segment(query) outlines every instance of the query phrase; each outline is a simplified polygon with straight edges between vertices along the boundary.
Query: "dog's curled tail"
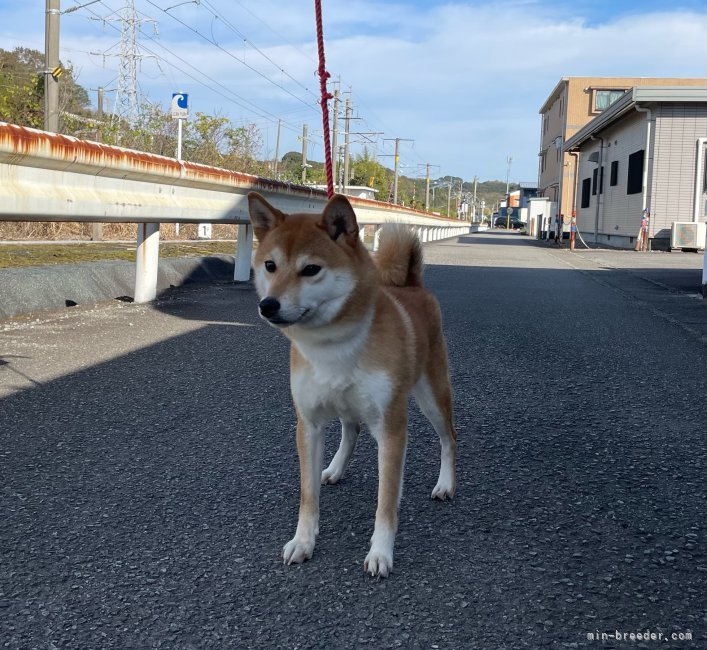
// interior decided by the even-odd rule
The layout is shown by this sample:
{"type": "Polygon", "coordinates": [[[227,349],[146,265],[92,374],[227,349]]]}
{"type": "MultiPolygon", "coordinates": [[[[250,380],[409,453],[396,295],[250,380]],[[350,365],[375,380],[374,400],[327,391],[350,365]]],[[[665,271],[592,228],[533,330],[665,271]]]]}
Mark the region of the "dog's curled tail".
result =
{"type": "Polygon", "coordinates": [[[376,265],[379,271],[382,283],[389,286],[408,287],[423,287],[423,260],[422,247],[419,239],[413,230],[402,224],[386,224],[381,228],[378,251],[375,256],[376,265]]]}

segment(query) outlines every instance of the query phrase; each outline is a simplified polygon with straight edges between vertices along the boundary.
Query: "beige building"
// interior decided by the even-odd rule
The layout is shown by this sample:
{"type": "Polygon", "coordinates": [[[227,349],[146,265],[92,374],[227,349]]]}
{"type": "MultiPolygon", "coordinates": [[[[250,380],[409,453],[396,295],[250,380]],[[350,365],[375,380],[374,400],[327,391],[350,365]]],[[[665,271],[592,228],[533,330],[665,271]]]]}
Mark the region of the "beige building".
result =
{"type": "Polygon", "coordinates": [[[569,178],[566,184],[568,195],[576,197],[577,228],[586,241],[621,248],[634,248],[645,212],[648,216],[647,233],[651,248],[705,248],[704,233],[707,213],[707,80],[701,87],[651,86],[634,87],[566,141],[564,151],[578,160],[576,186],[569,178]]]}
{"type": "Polygon", "coordinates": [[[557,210],[568,220],[572,213],[573,181],[575,174],[575,163],[573,157],[562,151],[564,144],[585,125],[598,116],[622,96],[628,90],[637,86],[703,86],[706,79],[674,78],[610,77],[562,77],[540,109],[541,121],[541,133],[539,157],[538,196],[544,196],[557,203],[557,210]]]}

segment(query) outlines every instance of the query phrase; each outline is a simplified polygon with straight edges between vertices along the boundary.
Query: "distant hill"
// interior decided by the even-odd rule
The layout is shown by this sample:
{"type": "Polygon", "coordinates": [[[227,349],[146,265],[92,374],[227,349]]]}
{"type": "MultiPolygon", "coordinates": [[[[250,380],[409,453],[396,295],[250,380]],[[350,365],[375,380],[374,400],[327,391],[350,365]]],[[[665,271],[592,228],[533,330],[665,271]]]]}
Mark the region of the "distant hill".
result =
{"type": "MultiPolygon", "coordinates": [[[[351,184],[369,186],[372,178],[372,187],[378,190],[377,199],[383,201],[388,201],[392,196],[394,170],[383,166],[373,157],[366,152],[353,158],[351,162],[351,184]]],[[[462,181],[461,177],[446,176],[430,180],[430,210],[446,214],[449,188],[451,182],[451,212],[455,214],[461,184],[462,196],[470,202],[473,195],[473,181],[462,181]]],[[[400,175],[398,181],[398,200],[403,204],[423,209],[425,200],[425,178],[412,178],[400,175]]],[[[477,206],[485,200],[486,214],[491,214],[495,204],[505,198],[506,181],[490,180],[477,182],[477,206]]],[[[291,151],[283,156],[278,166],[278,175],[283,180],[294,182],[301,182],[301,152],[291,151]]],[[[326,184],[325,165],[321,162],[308,160],[306,183],[326,184]]],[[[510,183],[509,192],[520,188],[517,183],[510,183]]]]}

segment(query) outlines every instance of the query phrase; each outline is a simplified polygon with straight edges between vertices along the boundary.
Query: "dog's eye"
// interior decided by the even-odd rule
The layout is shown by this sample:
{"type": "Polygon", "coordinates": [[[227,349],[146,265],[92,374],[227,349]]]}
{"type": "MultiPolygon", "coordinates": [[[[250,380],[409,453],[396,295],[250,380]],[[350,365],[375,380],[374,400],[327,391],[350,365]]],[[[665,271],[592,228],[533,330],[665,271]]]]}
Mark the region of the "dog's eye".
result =
{"type": "Polygon", "coordinates": [[[317,275],[320,272],[321,268],[320,266],[311,264],[304,267],[301,272],[301,276],[309,276],[309,277],[317,275]]]}
{"type": "Polygon", "coordinates": [[[271,273],[275,272],[277,268],[275,263],[271,260],[267,260],[264,264],[266,270],[270,273],[271,273]]]}

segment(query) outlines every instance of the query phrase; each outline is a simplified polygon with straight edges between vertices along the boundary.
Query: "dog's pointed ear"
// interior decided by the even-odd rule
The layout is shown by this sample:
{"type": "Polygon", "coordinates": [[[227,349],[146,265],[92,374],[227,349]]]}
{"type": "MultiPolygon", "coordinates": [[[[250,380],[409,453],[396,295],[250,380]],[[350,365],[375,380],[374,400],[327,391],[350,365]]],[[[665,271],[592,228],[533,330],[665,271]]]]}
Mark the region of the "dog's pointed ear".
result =
{"type": "Polygon", "coordinates": [[[359,229],[354,211],[348,199],[342,195],[334,195],[327,204],[322,215],[320,226],[327,231],[332,240],[338,241],[339,237],[343,236],[345,241],[351,246],[356,245],[359,235],[359,229]]]}
{"type": "Polygon", "coordinates": [[[261,195],[256,192],[248,192],[249,213],[255,236],[260,241],[272,230],[282,223],[285,219],[286,215],[269,204],[261,195]]]}

